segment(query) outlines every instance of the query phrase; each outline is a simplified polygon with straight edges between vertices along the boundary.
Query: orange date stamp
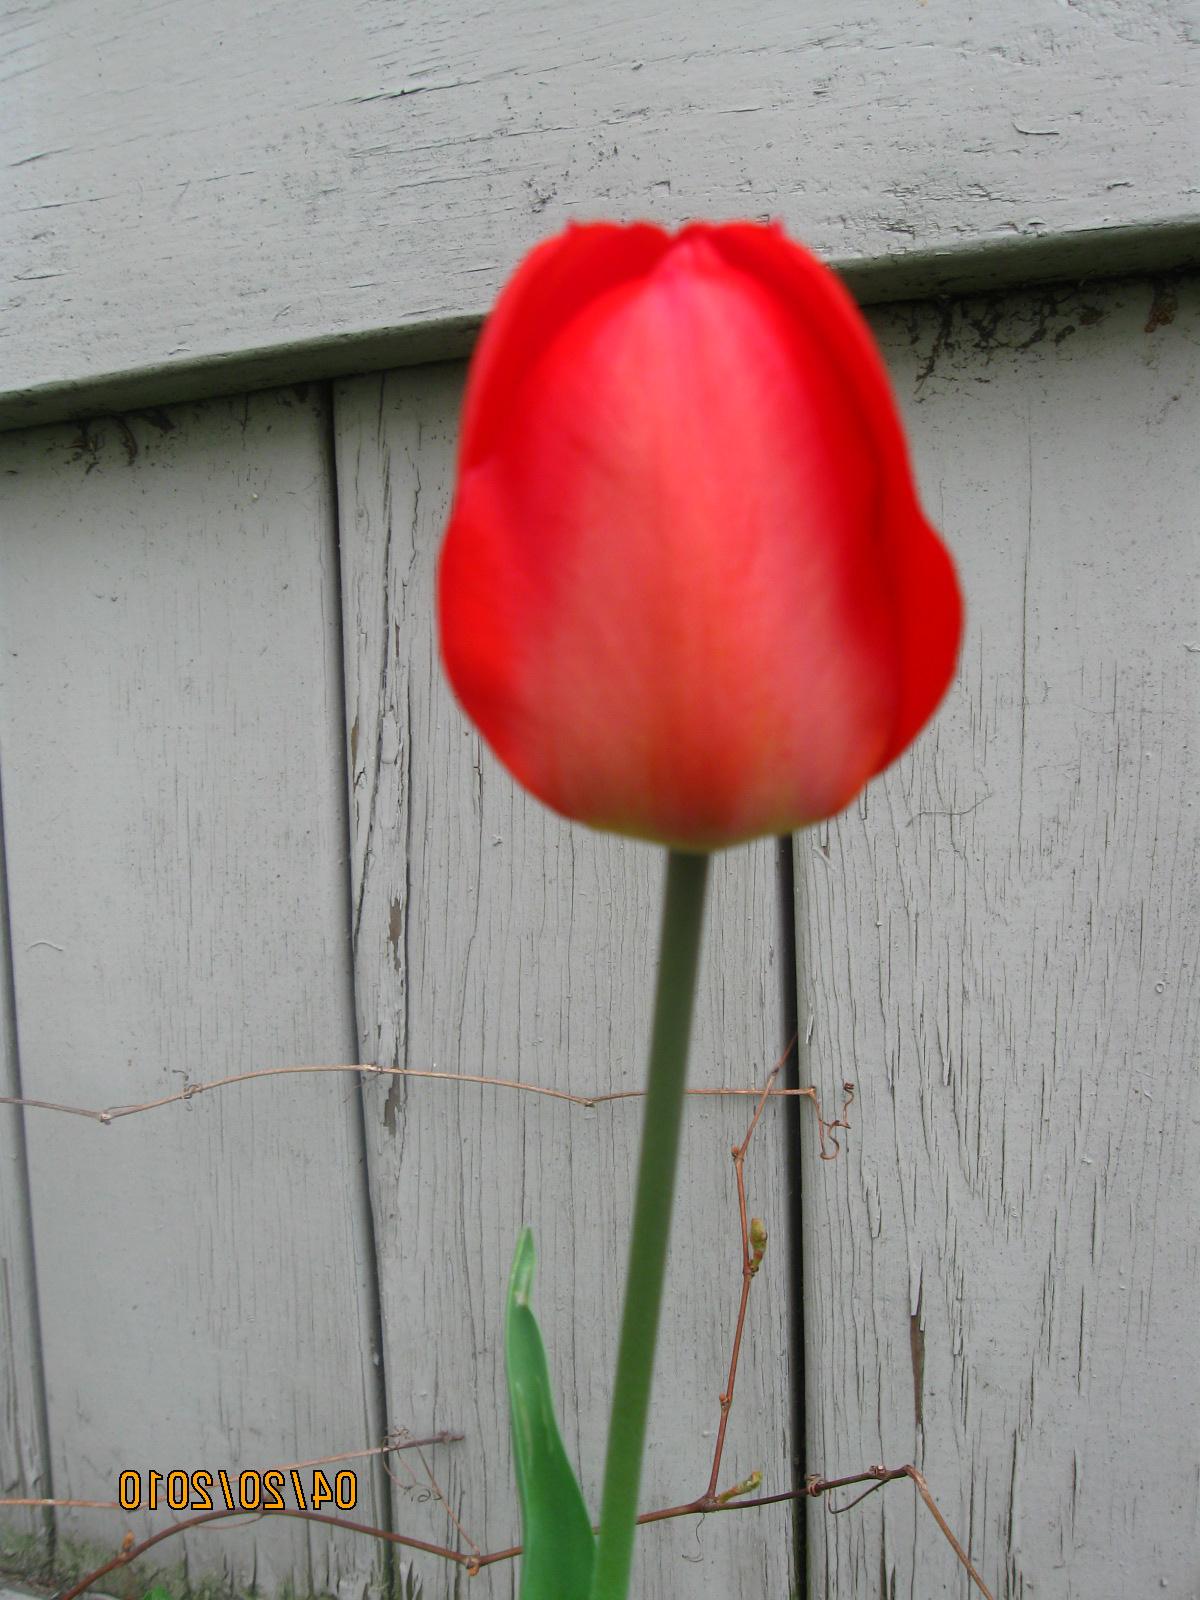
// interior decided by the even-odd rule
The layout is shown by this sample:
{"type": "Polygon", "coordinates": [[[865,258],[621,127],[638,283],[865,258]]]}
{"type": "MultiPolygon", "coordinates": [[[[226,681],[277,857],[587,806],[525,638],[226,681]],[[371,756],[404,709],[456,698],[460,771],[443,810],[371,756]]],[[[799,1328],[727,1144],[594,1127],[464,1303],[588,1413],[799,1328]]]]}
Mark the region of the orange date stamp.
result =
{"type": "Polygon", "coordinates": [[[297,1468],[246,1470],[236,1474],[222,1468],[214,1472],[206,1470],[123,1470],[118,1477],[118,1499],[122,1510],[163,1510],[200,1512],[218,1510],[256,1512],[288,1510],[353,1510],[357,1504],[357,1473],[343,1469],[330,1476],[318,1467],[307,1472],[297,1468]]]}

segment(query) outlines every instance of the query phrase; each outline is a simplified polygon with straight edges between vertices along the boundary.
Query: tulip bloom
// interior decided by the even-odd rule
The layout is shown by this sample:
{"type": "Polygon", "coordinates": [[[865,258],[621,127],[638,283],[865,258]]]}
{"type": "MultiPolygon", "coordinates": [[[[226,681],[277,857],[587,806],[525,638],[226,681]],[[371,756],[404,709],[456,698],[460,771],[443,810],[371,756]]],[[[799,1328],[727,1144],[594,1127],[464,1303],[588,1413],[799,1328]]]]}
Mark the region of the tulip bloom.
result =
{"type": "Polygon", "coordinates": [[[444,666],[461,705],[517,780],[565,817],[695,853],[794,829],[838,812],[910,743],[935,710],[954,672],[962,625],[961,597],[950,556],[920,509],[888,377],[863,320],[837,278],[775,226],[692,224],[673,236],[652,225],[576,225],[532,250],[501,293],[471,362],[462,421],[457,483],[439,569],[439,620],[444,666]]]}

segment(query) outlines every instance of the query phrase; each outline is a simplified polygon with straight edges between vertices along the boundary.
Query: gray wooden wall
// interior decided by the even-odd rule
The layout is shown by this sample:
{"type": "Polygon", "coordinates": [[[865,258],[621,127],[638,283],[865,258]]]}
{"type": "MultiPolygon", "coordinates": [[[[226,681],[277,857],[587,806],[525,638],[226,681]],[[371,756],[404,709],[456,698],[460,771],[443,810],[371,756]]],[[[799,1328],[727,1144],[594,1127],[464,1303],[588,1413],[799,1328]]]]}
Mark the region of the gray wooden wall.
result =
{"type": "MultiPolygon", "coordinates": [[[[794,876],[771,840],[717,859],[693,1083],[746,1085],[763,1075],[798,1009],[806,1080],[835,1104],[844,1078],[859,1086],[844,1155],[821,1164],[812,1119],[772,1108],[752,1152],[751,1203],[773,1230],[767,1268],[756,1284],[725,1478],[763,1468],[767,1491],[791,1487],[794,1474],[916,1461],[999,1597],[1195,1593],[1200,1582],[1196,1372],[1200,860],[1194,792],[1198,662],[1194,459],[1200,283],[1176,277],[882,308],[872,314],[908,419],[923,496],[959,558],[970,613],[959,675],[934,728],[845,815],[794,840],[794,876]],[[794,1335],[803,1259],[803,1338],[794,1335]]],[[[152,1098],[194,1080],[289,1062],[375,1061],[599,1091],[641,1083],[661,863],[656,851],[566,826],[517,791],[456,710],[437,671],[431,577],[448,495],[462,367],[449,363],[6,435],[2,440],[0,748],[11,974],[4,1068],[9,1093],[100,1106],[152,1098]]],[[[595,1503],[638,1117],[632,1102],[587,1110],[495,1088],[349,1076],[269,1078],[111,1124],[0,1106],[0,1492],[110,1499],[121,1467],[269,1466],[369,1445],[389,1426],[465,1433],[431,1460],[467,1532],[491,1548],[516,1539],[499,1339],[504,1276],[520,1223],[537,1229],[540,1305],[568,1442],[595,1503]]],[[[960,1568],[905,1485],[837,1519],[810,1505],[805,1579],[787,1507],[646,1530],[637,1592],[647,1597],[965,1593],[960,1568]]],[[[728,1150],[747,1120],[744,1101],[691,1103],[645,1502],[687,1499],[703,1487],[735,1308],[737,1243],[728,1150]]],[[[372,1580],[371,1545],[293,1523],[188,1537],[182,1578],[356,1595],[372,1580]]],[[[438,1504],[362,1469],[363,1516],[421,1538],[453,1535],[438,1504]]],[[[151,1520],[63,1510],[52,1518],[62,1560],[151,1520]]],[[[3,1514],[10,1565],[43,1536],[40,1514],[3,1514]]],[[[423,1556],[410,1569],[426,1594],[457,1593],[465,1581],[423,1556]]],[[[474,1578],[471,1592],[513,1594],[512,1568],[474,1578]]]]}
{"type": "Polygon", "coordinates": [[[640,0],[232,0],[62,1],[0,0],[0,164],[12,195],[0,234],[0,270],[12,312],[0,320],[0,426],[400,365],[466,351],[472,331],[522,250],[571,219],[644,217],[672,226],[692,217],[779,217],[874,299],[1200,261],[1200,217],[1193,178],[1200,152],[1196,0],[1014,0],[988,8],[938,0],[745,0],[648,6],[640,0]]]}
{"type": "MultiPolygon", "coordinates": [[[[436,668],[430,576],[447,504],[463,356],[520,252],[572,218],[776,217],[838,267],[871,312],[907,415],[923,497],[960,561],[969,615],[959,675],[933,728],[849,812],[818,831],[725,854],[716,864],[693,1083],[755,1083],[799,1022],[801,1081],[859,1087],[843,1156],[820,1163],[811,1116],[771,1108],[752,1149],[751,1204],[771,1226],[730,1433],[726,1481],[761,1467],[767,1488],[913,1459],[1003,1600],[1200,1596],[1200,1211],[1197,394],[1200,237],[1193,175],[1200,152],[1194,0],[1016,0],[1001,9],[858,0],[650,7],[633,0],[513,0],[449,9],[433,0],[0,3],[0,167],[7,181],[0,263],[0,795],[0,1095],[111,1106],[262,1066],[373,1061],[599,1092],[641,1084],[661,863],[652,850],[566,827],[515,790],[450,702],[436,668]]],[[[373,1445],[388,1427],[463,1433],[430,1459],[468,1533],[492,1548],[516,1539],[499,1347],[503,1278],[522,1221],[539,1239],[538,1299],[569,1445],[595,1504],[638,1113],[629,1101],[587,1110],[506,1089],[344,1074],[266,1078],[110,1124],[0,1104],[0,1497],[112,1498],[120,1468],[264,1467],[373,1445]]],[[[642,1599],[965,1595],[965,1577],[905,1484],[835,1518],[822,1503],[657,1526],[640,1538],[642,1599]]],[[[728,1148],[746,1125],[744,1100],[691,1102],[645,1500],[687,1499],[704,1486],[736,1302],[738,1258],[728,1148]]],[[[373,1545],[309,1525],[265,1521],[192,1535],[161,1553],[172,1585],[360,1597],[382,1577],[373,1545]]],[[[0,1507],[0,1571],[79,1563],[154,1519],[0,1507]]],[[[425,1539],[454,1539],[440,1506],[363,1462],[361,1516],[425,1539]]],[[[515,1593],[511,1566],[469,1580],[419,1556],[391,1574],[426,1595],[515,1593]]],[[[138,1600],[154,1574],[141,1568],[107,1581],[138,1600]]]]}

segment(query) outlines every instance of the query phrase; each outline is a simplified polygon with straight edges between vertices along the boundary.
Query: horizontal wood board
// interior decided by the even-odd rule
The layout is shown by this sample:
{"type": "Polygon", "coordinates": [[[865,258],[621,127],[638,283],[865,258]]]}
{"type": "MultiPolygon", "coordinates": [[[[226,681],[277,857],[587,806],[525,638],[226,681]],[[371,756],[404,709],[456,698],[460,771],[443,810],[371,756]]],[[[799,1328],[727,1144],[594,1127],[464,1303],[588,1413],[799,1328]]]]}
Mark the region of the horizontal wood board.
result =
{"type": "Polygon", "coordinates": [[[0,254],[9,308],[0,323],[0,384],[6,425],[169,400],[199,382],[208,393],[454,354],[524,250],[571,219],[646,217],[671,226],[691,216],[778,217],[825,257],[891,283],[891,296],[988,281],[1023,244],[1043,263],[1016,267],[1028,280],[1068,252],[1073,274],[1169,265],[1200,242],[1194,173],[1200,152],[1194,7],[1179,0],[1019,0],[1003,7],[965,9],[943,3],[813,0],[808,5],[645,6],[626,0],[563,7],[545,0],[454,7],[383,0],[265,0],[143,6],[135,0],[46,0],[9,9],[1,50],[0,156],[9,182],[0,254]]]}
{"type": "MultiPolygon", "coordinates": [[[[809,1467],[832,1474],[915,1460],[999,1600],[1122,1600],[1131,1595],[1200,1593],[1200,1276],[1200,1098],[1200,857],[1196,751],[1200,717],[1200,537],[1195,480],[1200,286],[1194,280],[896,309],[873,317],[908,417],[925,503],[957,553],[967,597],[968,625],[958,676],[932,729],[841,818],[796,840],[801,1024],[812,1078],[826,1088],[849,1076],[860,1085],[846,1160],[804,1166],[809,1467]]],[[[842,1518],[810,1509],[813,1596],[966,1594],[966,1578],[908,1485],[895,1485],[842,1518]]]]}
{"type": "MultiPolygon", "coordinates": [[[[35,430],[0,443],[0,728],[18,1038],[25,1095],[98,1107],[145,1101],[206,1078],[288,1063],[353,1059],[336,557],[325,397],[288,391],[164,413],[135,427],[35,430]]],[[[53,1487],[57,1496],[113,1500],[121,1471],[263,1468],[371,1445],[380,1433],[357,1079],[312,1076],[241,1085],[106,1125],[32,1108],[25,1115],[53,1487]]],[[[361,1592],[378,1558],[371,1543],[278,1519],[164,1546],[163,1569],[247,1588],[361,1592]]],[[[125,1532],[163,1526],[163,1517],[64,1510],[57,1519],[61,1550],[111,1553],[125,1532]]],[[[108,1580],[139,1596],[149,1580],[145,1566],[108,1580]]],[[[370,1470],[360,1473],[366,1519],[373,1513],[370,1470]]]]}
{"type": "MultiPolygon", "coordinates": [[[[643,1087],[664,852],[564,823],[519,791],[456,707],[442,678],[435,647],[433,573],[449,497],[463,369],[448,364],[338,385],[335,408],[344,594],[359,1038],[365,1059],[528,1082],[584,1094],[643,1087]]],[[[640,1121],[637,1101],[584,1109],[495,1087],[381,1081],[367,1085],[367,1122],[391,1420],[419,1434],[448,1428],[466,1434],[430,1463],[469,1535],[487,1550],[519,1539],[503,1383],[502,1314],[508,1269],[520,1225],[533,1225],[539,1256],[535,1293],[567,1446],[596,1514],[640,1121]]],[[[730,1148],[748,1125],[752,1101],[689,1102],[642,1503],[648,1508],[687,1501],[705,1490],[740,1290],[740,1250],[730,1148]]],[[[714,865],[691,1082],[753,1086],[785,1044],[776,843],[768,841],[721,856],[714,865]]],[[[766,1218],[775,1240],[755,1288],[721,1481],[726,1487],[759,1468],[769,1492],[790,1488],[789,1238],[785,1118],[778,1101],[763,1118],[748,1171],[751,1207],[766,1218]]],[[[744,1599],[792,1593],[792,1512],[786,1504],[756,1515],[667,1523],[641,1533],[634,1592],[649,1600],[713,1593],[744,1599]]],[[[396,1490],[396,1528],[424,1538],[453,1538],[444,1510],[412,1490],[396,1490]]],[[[512,1567],[484,1569],[470,1593],[514,1595],[512,1567]]],[[[419,1567],[427,1593],[458,1593],[451,1579],[427,1559],[419,1567]]]]}

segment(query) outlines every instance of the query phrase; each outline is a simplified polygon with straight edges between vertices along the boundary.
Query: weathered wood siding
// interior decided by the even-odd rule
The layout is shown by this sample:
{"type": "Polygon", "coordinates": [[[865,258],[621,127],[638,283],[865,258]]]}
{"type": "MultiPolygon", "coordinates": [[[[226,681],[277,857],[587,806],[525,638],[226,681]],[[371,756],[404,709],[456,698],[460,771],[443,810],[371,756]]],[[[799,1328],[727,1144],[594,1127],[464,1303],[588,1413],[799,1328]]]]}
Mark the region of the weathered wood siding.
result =
{"type": "MultiPolygon", "coordinates": [[[[998,1596],[1066,1599],[1200,1593],[1200,1238],[1200,840],[1196,751],[1200,720],[1200,541],[1196,488],[1199,286],[1144,283],[887,312],[874,317],[908,414],[924,498],[957,552],[969,605],[959,677],[931,731],[843,817],[796,841],[802,1034],[811,1029],[808,1072],[821,1084],[858,1080],[857,1127],[842,1162],[804,1167],[810,1467],[831,1473],[915,1459],[955,1527],[963,1531],[998,1596]]],[[[965,1594],[952,1556],[907,1488],[893,1487],[843,1518],[812,1509],[813,1596],[965,1594]]]]}
{"type": "MultiPolygon", "coordinates": [[[[26,1096],[105,1107],[151,1099],[194,1081],[287,1061],[347,1061],[353,1053],[336,557],[324,397],[286,392],[219,402],[90,430],[44,429],[0,440],[5,525],[0,546],[0,696],[5,828],[20,1070],[26,1096]]],[[[261,1467],[366,1444],[379,1434],[356,1079],[315,1078],[247,1085],[108,1125],[31,1109],[25,1116],[53,1494],[113,1500],[120,1469],[261,1467]]],[[[187,1543],[188,1572],[227,1571],[237,1585],[331,1589],[364,1581],[377,1557],[363,1541],[334,1548],[324,1530],[279,1521],[187,1543]]],[[[60,1516],[62,1536],[112,1549],[124,1530],[162,1522],[99,1512],[60,1516]]],[[[5,1146],[6,1201],[12,1190],[13,1147],[5,1146]]],[[[36,1437],[35,1417],[22,1417],[17,1437],[36,1437]]]]}
{"type": "MultiPolygon", "coordinates": [[[[449,498],[463,369],[455,364],[341,384],[335,402],[347,677],[359,1038],[363,1059],[522,1080],[584,1094],[643,1086],[664,853],[567,825],[523,794],[481,743],[451,698],[438,666],[432,577],[449,498]]],[[[579,1462],[587,1501],[597,1509],[640,1118],[636,1100],[586,1109],[494,1088],[377,1081],[369,1085],[367,1124],[391,1418],[420,1434],[453,1427],[467,1437],[440,1453],[435,1467],[457,1515],[485,1549],[519,1541],[503,1375],[502,1303],[513,1246],[521,1224],[533,1225],[540,1257],[536,1296],[571,1457],[579,1462]]],[[[754,1109],[745,1101],[692,1100],[689,1108],[643,1500],[647,1507],[689,1500],[705,1490],[741,1284],[736,1195],[729,1153],[754,1109]]],[[[726,854],[715,865],[691,1082],[753,1086],[786,1044],[775,842],[726,854]]],[[[771,1489],[790,1488],[788,1200],[782,1107],[772,1106],[753,1147],[750,1193],[779,1236],[757,1285],[721,1486],[761,1468],[771,1489]]],[[[726,1595],[790,1594],[793,1563],[790,1507],[754,1519],[727,1517],[698,1531],[690,1519],[643,1533],[636,1593],[673,1600],[703,1589],[726,1595]]],[[[398,1492],[395,1524],[426,1539],[451,1535],[443,1509],[398,1492]]],[[[512,1593],[513,1572],[489,1570],[471,1585],[489,1595],[512,1593]]]]}
{"type": "MultiPolygon", "coordinates": [[[[786,1488],[792,1463],[788,1168],[803,1156],[808,1471],[917,1460],[1001,1600],[1105,1600],[1198,1590],[1197,1233],[1200,866],[1194,793],[1200,629],[1194,470],[1198,285],[1142,281],[874,314],[909,420],[924,498],[959,555],[970,615],[959,678],[932,730],[846,816],[795,841],[798,995],[805,1069],[832,1103],[847,1077],[859,1090],[843,1158],[821,1165],[807,1113],[795,1149],[774,1107],[752,1149],[751,1202],[773,1229],[766,1272],[756,1285],[724,1481],[763,1467],[768,1488],[786,1488]]],[[[593,1091],[641,1084],[661,863],[655,852],[567,827],[520,795],[458,714],[436,669],[431,570],[447,498],[462,367],[445,365],[338,383],[330,397],[279,392],[94,426],[14,434],[0,444],[0,717],[16,1027],[5,1071],[31,1096],[96,1104],[135,1101],[201,1076],[292,1061],[377,1060],[593,1091]]],[[[0,1315],[0,1468],[7,1482],[108,1499],[121,1466],[262,1466],[370,1443],[386,1425],[466,1434],[429,1458],[469,1534],[492,1547],[516,1537],[499,1344],[503,1283],[518,1226],[534,1224],[541,1258],[536,1290],[569,1445],[595,1503],[639,1108],[628,1102],[586,1110],[487,1086],[310,1077],[241,1086],[109,1127],[27,1111],[28,1179],[0,1107],[0,1315]]],[[[833,1600],[965,1592],[960,1569],[906,1486],[892,1486],[842,1518],[807,1507],[811,1575],[796,1575],[787,1509],[647,1529],[640,1540],[644,1600],[706,1593],[833,1600]]],[[[736,1301],[737,1247],[728,1149],[746,1123],[744,1101],[691,1104],[645,1501],[690,1497],[703,1486],[736,1301]]],[[[787,974],[778,857],[769,843],[718,860],[693,1081],[750,1083],[784,1044],[787,974]]],[[[354,1595],[376,1560],[369,1545],[263,1524],[191,1541],[188,1572],[354,1595]]],[[[421,1537],[453,1536],[443,1511],[403,1487],[362,1511],[421,1537]]],[[[126,1519],[62,1513],[60,1539],[114,1545],[126,1519]]],[[[404,1564],[431,1594],[465,1592],[467,1581],[423,1557],[404,1564]]],[[[511,1566],[472,1580],[472,1594],[513,1594],[511,1566]]]]}
{"type": "Polygon", "coordinates": [[[141,0],[76,0],[11,8],[0,51],[5,83],[0,138],[10,195],[0,258],[11,313],[0,328],[0,412],[10,424],[279,382],[292,375],[342,374],[424,357],[398,353],[433,336],[448,356],[459,324],[479,317],[520,252],[570,219],[640,216],[672,225],[690,216],[778,216],[816,249],[838,262],[887,261],[885,294],[896,297],[899,270],[921,294],[961,275],[964,249],[976,278],[1001,274],[1014,241],[1061,256],[1076,235],[1106,230],[1100,262],[1109,273],[1181,248],[1178,226],[1200,247],[1194,174],[1199,156],[1195,16],[1181,0],[1014,0],[988,7],[850,0],[647,7],[638,0],[517,0],[449,7],[436,0],[258,0],[165,0],[149,13],[141,0]]]}
{"type": "MultiPolygon", "coordinates": [[[[44,1498],[49,1494],[43,1404],[44,1388],[37,1324],[36,1274],[34,1269],[23,1119],[19,1109],[0,1104],[0,1498],[44,1498]]],[[[10,927],[3,848],[3,808],[0,800],[0,1096],[19,1097],[21,1090],[11,975],[10,927]]],[[[50,1517],[44,1510],[0,1511],[0,1557],[35,1558],[44,1552],[50,1517]]]]}

